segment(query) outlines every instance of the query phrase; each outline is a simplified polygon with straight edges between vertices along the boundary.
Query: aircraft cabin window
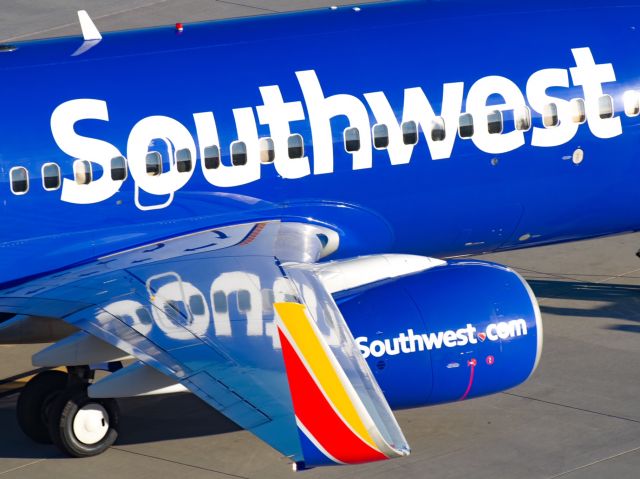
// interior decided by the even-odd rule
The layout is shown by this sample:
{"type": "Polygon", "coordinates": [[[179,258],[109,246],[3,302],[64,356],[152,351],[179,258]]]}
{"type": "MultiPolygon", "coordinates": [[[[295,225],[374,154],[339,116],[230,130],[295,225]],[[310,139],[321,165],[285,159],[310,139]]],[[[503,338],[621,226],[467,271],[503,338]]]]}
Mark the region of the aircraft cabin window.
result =
{"type": "Polygon", "coordinates": [[[59,189],[61,185],[61,174],[60,169],[58,165],[54,163],[45,163],[42,168],[42,176],[43,186],[46,191],[53,191],[59,189]]]}
{"type": "Polygon", "coordinates": [[[262,289],[262,300],[263,314],[273,314],[273,304],[276,303],[275,295],[272,289],[262,289]]]}
{"type": "Polygon", "coordinates": [[[111,159],[111,179],[114,181],[122,181],[126,180],[127,176],[127,166],[126,161],[123,156],[119,156],[111,159]]]}
{"type": "Polygon", "coordinates": [[[613,98],[609,95],[604,95],[599,98],[598,102],[599,110],[599,115],[601,119],[608,119],[614,117],[614,111],[613,98]]]}
{"type": "Polygon", "coordinates": [[[213,301],[214,311],[217,313],[224,314],[228,313],[228,303],[226,293],[219,291],[213,294],[213,301]]]}
{"type": "Polygon", "coordinates": [[[460,114],[459,120],[458,133],[461,139],[467,139],[472,137],[474,133],[474,123],[472,114],[468,113],[460,114]]]}
{"type": "Polygon", "coordinates": [[[549,128],[555,127],[559,125],[559,120],[557,106],[555,103],[550,103],[545,105],[543,111],[543,123],[544,127],[549,128]]]}
{"type": "Polygon", "coordinates": [[[176,163],[177,169],[179,173],[186,173],[191,172],[192,168],[192,159],[191,150],[184,148],[186,149],[181,149],[176,152],[176,163]]]}
{"type": "Polygon", "coordinates": [[[236,141],[231,144],[231,161],[233,166],[241,166],[246,165],[248,161],[248,157],[246,143],[241,141],[236,141]]]}
{"type": "Polygon", "coordinates": [[[389,136],[388,127],[383,124],[376,124],[373,128],[374,149],[375,148],[380,150],[388,148],[389,144],[389,136]]]}
{"type": "Polygon", "coordinates": [[[634,117],[640,115],[640,93],[634,90],[630,90],[625,92],[623,98],[625,114],[630,117],[634,117]]]}
{"type": "Polygon", "coordinates": [[[252,310],[251,301],[251,295],[249,291],[245,290],[240,290],[237,294],[237,303],[238,311],[242,313],[246,313],[252,310]]]}
{"type": "Polygon", "coordinates": [[[189,309],[192,315],[200,316],[206,314],[207,312],[206,306],[203,298],[200,294],[196,294],[189,297],[189,309]]]}
{"type": "Polygon", "coordinates": [[[571,118],[574,123],[583,124],[586,122],[586,109],[584,100],[580,98],[573,99],[569,102],[571,113],[571,118]]]}
{"type": "Polygon", "coordinates": [[[348,128],[344,130],[344,140],[345,150],[350,153],[353,153],[359,151],[361,147],[360,134],[358,128],[348,128]]]}
{"type": "Polygon", "coordinates": [[[503,131],[503,119],[502,112],[498,110],[493,110],[495,111],[490,112],[487,117],[488,131],[489,134],[501,134],[503,131]]]}
{"type": "Polygon", "coordinates": [[[275,158],[275,149],[273,140],[270,138],[262,138],[260,141],[260,151],[261,163],[265,164],[269,164],[274,162],[275,158]]]}
{"type": "Polygon", "coordinates": [[[147,153],[146,158],[146,169],[147,175],[152,176],[157,176],[161,175],[163,171],[162,158],[161,154],[157,152],[153,151],[147,153]]]}
{"type": "Polygon", "coordinates": [[[526,131],[530,130],[532,122],[531,119],[531,111],[527,106],[523,106],[518,108],[514,109],[514,125],[516,130],[521,131],[526,131]]]}
{"type": "Polygon", "coordinates": [[[204,149],[205,165],[205,169],[210,170],[219,168],[220,164],[220,153],[218,145],[212,145],[214,146],[209,146],[204,149]]]}
{"type": "Polygon", "coordinates": [[[302,136],[298,134],[293,134],[288,139],[288,153],[290,159],[300,159],[304,157],[304,141],[302,136]]]}
{"type": "Polygon", "coordinates": [[[12,193],[16,195],[22,195],[27,193],[29,189],[29,181],[28,170],[23,167],[15,167],[10,170],[11,188],[12,193]]]}
{"type": "Polygon", "coordinates": [[[418,129],[417,125],[415,121],[409,121],[407,122],[403,122],[401,126],[403,138],[403,143],[406,145],[416,145],[418,142],[418,129]]]}
{"type": "Polygon", "coordinates": [[[432,121],[431,132],[431,137],[434,142],[440,141],[444,141],[446,136],[445,123],[444,119],[441,117],[437,117],[432,121]]]}
{"type": "Polygon", "coordinates": [[[90,162],[85,160],[76,160],[74,163],[74,175],[76,183],[80,185],[85,185],[90,184],[93,178],[92,173],[92,167],[90,162]]]}

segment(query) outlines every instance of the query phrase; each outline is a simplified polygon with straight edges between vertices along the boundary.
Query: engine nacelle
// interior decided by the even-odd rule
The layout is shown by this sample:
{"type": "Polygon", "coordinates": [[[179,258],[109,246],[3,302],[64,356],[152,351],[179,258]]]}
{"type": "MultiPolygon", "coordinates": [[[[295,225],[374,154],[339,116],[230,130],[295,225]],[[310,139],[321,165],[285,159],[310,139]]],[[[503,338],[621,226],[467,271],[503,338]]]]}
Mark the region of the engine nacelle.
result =
{"type": "Polygon", "coordinates": [[[472,260],[460,260],[386,283],[337,302],[362,352],[392,408],[407,408],[456,401],[503,391],[524,382],[536,368],[542,351],[542,326],[539,307],[531,289],[522,277],[510,269],[500,265],[472,260]]]}

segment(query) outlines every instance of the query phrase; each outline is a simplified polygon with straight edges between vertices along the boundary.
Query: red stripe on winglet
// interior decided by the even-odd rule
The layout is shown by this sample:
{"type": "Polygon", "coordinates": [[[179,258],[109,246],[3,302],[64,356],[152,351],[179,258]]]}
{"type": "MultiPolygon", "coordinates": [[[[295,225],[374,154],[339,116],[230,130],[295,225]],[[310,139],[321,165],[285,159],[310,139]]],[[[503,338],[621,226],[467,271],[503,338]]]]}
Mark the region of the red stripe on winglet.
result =
{"type": "Polygon", "coordinates": [[[291,393],[296,416],[310,433],[329,454],[342,463],[355,464],[389,459],[382,453],[372,448],[357,436],[343,421],[336,413],[313,379],[286,337],[279,329],[279,334],[291,393]]]}

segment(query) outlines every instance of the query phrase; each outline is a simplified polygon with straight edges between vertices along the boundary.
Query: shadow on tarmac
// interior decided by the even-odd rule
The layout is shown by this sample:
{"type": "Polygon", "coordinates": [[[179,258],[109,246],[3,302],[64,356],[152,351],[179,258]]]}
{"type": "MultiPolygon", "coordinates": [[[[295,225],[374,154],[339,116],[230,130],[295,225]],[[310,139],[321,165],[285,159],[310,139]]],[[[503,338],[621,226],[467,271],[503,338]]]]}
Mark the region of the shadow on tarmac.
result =
{"type": "Polygon", "coordinates": [[[607,326],[606,329],[638,333],[640,332],[640,286],[620,284],[531,279],[527,281],[538,298],[546,298],[564,300],[568,300],[570,307],[565,306],[561,307],[553,306],[544,303],[540,306],[542,313],[560,316],[606,318],[622,320],[635,322],[639,324],[622,324],[607,326]]]}
{"type": "MultiPolygon", "coordinates": [[[[177,439],[217,435],[241,430],[241,428],[191,394],[177,394],[164,396],[124,399],[118,401],[121,409],[120,431],[116,446],[149,443],[177,439]]],[[[20,430],[15,415],[16,395],[0,400],[0,458],[47,459],[66,458],[54,446],[37,444],[28,439],[20,430]]]]}

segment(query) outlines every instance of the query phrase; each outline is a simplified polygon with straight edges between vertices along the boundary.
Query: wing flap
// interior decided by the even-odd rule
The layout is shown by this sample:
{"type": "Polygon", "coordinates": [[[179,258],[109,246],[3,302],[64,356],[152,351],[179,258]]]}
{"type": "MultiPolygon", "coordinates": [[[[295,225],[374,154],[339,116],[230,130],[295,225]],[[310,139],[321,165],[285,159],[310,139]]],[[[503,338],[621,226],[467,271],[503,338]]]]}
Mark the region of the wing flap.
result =
{"type": "Polygon", "coordinates": [[[176,382],[167,376],[148,366],[140,362],[134,362],[134,363],[117,371],[93,384],[89,387],[88,392],[89,396],[93,398],[116,398],[145,396],[183,392],[187,392],[187,390],[183,385],[176,382]]]}
{"type": "Polygon", "coordinates": [[[189,389],[208,403],[213,405],[218,411],[232,418],[237,424],[246,429],[251,430],[267,423],[271,420],[269,416],[253,405],[220,381],[207,372],[200,372],[181,382],[189,389]]]}

